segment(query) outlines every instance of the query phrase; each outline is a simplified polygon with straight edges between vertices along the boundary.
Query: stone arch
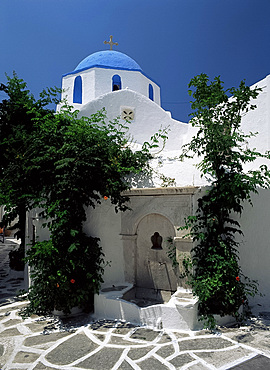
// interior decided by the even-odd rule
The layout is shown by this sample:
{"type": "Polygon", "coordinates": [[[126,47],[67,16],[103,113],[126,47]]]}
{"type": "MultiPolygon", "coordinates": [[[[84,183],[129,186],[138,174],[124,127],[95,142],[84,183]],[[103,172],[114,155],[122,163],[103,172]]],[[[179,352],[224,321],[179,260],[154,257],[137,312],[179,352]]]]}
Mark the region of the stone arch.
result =
{"type": "Polygon", "coordinates": [[[141,221],[145,218],[152,215],[160,216],[161,218],[166,219],[169,223],[174,229],[174,236],[176,233],[175,228],[174,228],[172,220],[166,215],[161,212],[147,212],[143,214],[142,213],[138,216],[137,214],[137,218],[133,218],[132,221],[133,222],[132,233],[133,235],[137,235],[138,227],[141,221]]]}
{"type": "Polygon", "coordinates": [[[168,245],[167,238],[175,238],[175,228],[168,218],[160,214],[152,213],[141,218],[137,226],[136,234],[137,234],[135,257],[135,284],[140,289],[153,289],[156,291],[175,291],[177,288],[177,277],[172,266],[172,262],[168,256],[168,245]]]}

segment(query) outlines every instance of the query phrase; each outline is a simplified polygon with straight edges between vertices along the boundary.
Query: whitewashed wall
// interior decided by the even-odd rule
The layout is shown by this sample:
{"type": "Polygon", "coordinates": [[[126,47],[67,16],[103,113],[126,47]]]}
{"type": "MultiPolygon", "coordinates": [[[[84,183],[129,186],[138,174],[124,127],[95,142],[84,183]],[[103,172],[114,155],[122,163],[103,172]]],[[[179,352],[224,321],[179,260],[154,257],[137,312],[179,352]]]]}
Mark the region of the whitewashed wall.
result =
{"type": "Polygon", "coordinates": [[[84,225],[84,232],[89,235],[100,238],[100,244],[105,254],[105,261],[111,263],[105,269],[104,280],[109,284],[116,284],[124,281],[124,267],[123,252],[120,234],[121,222],[121,216],[120,212],[116,213],[114,207],[111,205],[109,200],[106,201],[103,201],[101,206],[97,205],[98,206],[94,209],[90,207],[87,210],[87,220],[84,225]]]}
{"type": "Polygon", "coordinates": [[[236,217],[245,236],[237,238],[240,242],[239,254],[240,258],[240,265],[242,268],[244,274],[253,280],[257,280],[259,284],[259,290],[264,296],[256,296],[250,300],[251,304],[254,309],[263,311],[262,307],[266,307],[270,305],[270,189],[261,189],[258,194],[254,194],[252,197],[253,207],[246,201],[241,217],[236,217]]]}
{"type": "MultiPolygon", "coordinates": [[[[63,91],[62,95],[62,99],[66,98],[67,102],[75,107],[75,109],[81,109],[83,105],[97,98],[102,95],[112,92],[112,77],[117,74],[121,77],[122,89],[129,89],[137,92],[147,97],[149,96],[149,84],[153,85],[154,95],[154,100],[156,104],[160,105],[160,87],[154,82],[148,78],[139,71],[131,71],[110,69],[98,68],[91,68],[91,69],[78,72],[79,73],[72,73],[62,77],[62,87],[63,91]],[[73,104],[73,97],[74,81],[77,76],[81,76],[82,80],[82,104],[73,104]]],[[[60,104],[58,108],[59,110],[60,104]]]]}
{"type": "MultiPolygon", "coordinates": [[[[137,92],[131,90],[131,83],[126,83],[121,91],[104,93],[84,105],[80,106],[80,116],[88,116],[105,107],[108,113],[108,119],[113,119],[121,114],[121,106],[129,106],[135,110],[135,119],[131,122],[130,131],[136,142],[140,145],[158,130],[161,125],[165,127],[170,126],[169,138],[165,148],[162,152],[157,154],[152,163],[155,169],[175,179],[177,186],[184,186],[188,185],[203,186],[208,184],[206,178],[201,177],[195,166],[199,159],[195,157],[182,163],[175,158],[180,154],[182,145],[190,141],[192,137],[196,134],[196,130],[189,125],[172,119],[170,113],[165,111],[157,104],[148,99],[148,95],[136,86],[137,92]]],[[[258,280],[260,292],[265,295],[262,297],[256,296],[251,302],[255,310],[270,305],[270,290],[269,286],[270,276],[270,229],[269,225],[270,215],[270,190],[261,190],[259,194],[253,197],[253,207],[246,203],[242,216],[239,220],[245,236],[239,239],[241,243],[240,248],[240,264],[245,274],[252,279],[258,280]]],[[[119,236],[121,228],[121,218],[119,214],[115,214],[112,207],[107,203],[93,211],[88,209],[88,220],[85,226],[86,232],[94,236],[101,237],[101,244],[106,254],[106,259],[112,261],[111,268],[107,268],[105,274],[105,281],[113,284],[123,280],[125,275],[122,241],[119,236]]],[[[260,87],[262,91],[254,102],[258,106],[255,110],[243,115],[242,126],[244,132],[258,132],[257,136],[251,139],[247,146],[262,152],[270,149],[270,74],[254,85],[260,87]]],[[[258,168],[258,166],[266,161],[259,160],[247,166],[245,170],[258,168]]],[[[154,180],[153,186],[158,186],[158,180],[154,180]]]]}
{"type": "MultiPolygon", "coordinates": [[[[107,114],[108,120],[112,120],[117,117],[120,117],[122,107],[129,107],[134,110],[134,118],[129,125],[129,132],[134,141],[140,146],[146,141],[150,141],[151,136],[158,132],[159,128],[167,128],[168,138],[165,147],[161,152],[161,141],[158,149],[153,150],[154,158],[152,165],[157,171],[169,177],[174,178],[177,186],[199,186],[207,184],[204,178],[203,180],[194,165],[199,160],[194,156],[192,159],[181,162],[177,159],[181,152],[182,145],[190,141],[196,132],[196,128],[191,127],[191,125],[172,119],[170,112],[166,111],[157,104],[143,95],[128,89],[105,94],[83,106],[80,111],[79,116],[84,116],[89,117],[94,113],[105,107],[107,114]]],[[[161,186],[161,181],[154,176],[153,181],[153,186],[161,186]]]]}
{"type": "MultiPolygon", "coordinates": [[[[188,195],[182,196],[180,188],[169,188],[165,189],[145,189],[141,191],[131,191],[131,206],[134,210],[116,214],[108,200],[94,210],[88,209],[88,216],[85,226],[85,232],[90,235],[100,237],[103,250],[105,254],[105,259],[112,262],[105,270],[104,281],[105,286],[122,283],[126,281],[132,282],[134,278],[136,231],[137,224],[146,214],[158,214],[163,215],[175,225],[176,237],[175,242],[180,254],[188,247],[189,242],[181,238],[182,232],[177,229],[184,221],[188,208],[195,212],[198,198],[204,194],[206,188],[198,189],[187,204],[184,199],[188,195]],[[151,192],[156,193],[155,197],[151,192]]],[[[259,284],[259,290],[263,295],[250,298],[251,307],[255,313],[266,309],[270,304],[270,229],[269,225],[270,215],[270,190],[261,189],[259,193],[252,196],[253,206],[246,202],[241,216],[234,216],[240,223],[244,236],[238,237],[240,244],[239,250],[240,264],[244,274],[252,280],[257,280],[259,284]]],[[[191,194],[194,188],[190,188],[191,194]]],[[[183,191],[188,190],[183,187],[183,191]]]]}

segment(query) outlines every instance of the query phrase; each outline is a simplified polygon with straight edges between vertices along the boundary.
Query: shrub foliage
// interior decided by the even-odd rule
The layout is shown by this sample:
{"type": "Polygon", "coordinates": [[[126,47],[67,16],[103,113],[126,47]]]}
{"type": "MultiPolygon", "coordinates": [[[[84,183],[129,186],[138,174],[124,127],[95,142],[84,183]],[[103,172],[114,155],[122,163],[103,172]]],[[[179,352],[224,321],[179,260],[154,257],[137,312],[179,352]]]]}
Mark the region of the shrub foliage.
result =
{"type": "Polygon", "coordinates": [[[14,74],[1,89],[9,96],[0,105],[0,130],[4,137],[0,145],[1,162],[0,195],[0,203],[6,205],[6,219],[10,220],[19,214],[19,227],[24,230],[25,220],[25,212],[35,207],[41,209],[39,216],[43,218],[51,233],[50,241],[38,241],[29,249],[26,259],[31,269],[32,284],[28,293],[30,304],[26,310],[26,314],[34,313],[45,314],[54,309],[61,310],[68,313],[73,306],[90,309],[93,293],[98,292],[102,278],[105,261],[98,239],[84,234],[82,225],[86,220],[86,207],[94,207],[105,198],[114,205],[116,210],[126,211],[128,198],[121,193],[130,187],[130,177],[149,171],[150,148],[158,145],[158,141],[165,138],[162,132],[155,134],[150,143],[146,142],[140,151],[132,151],[128,143],[128,123],[122,123],[117,119],[111,122],[107,120],[105,109],[89,117],[78,118],[78,112],[73,112],[67,105],[57,114],[47,107],[48,103],[56,102],[57,90],[43,91],[38,101],[26,89],[26,83],[14,74]]]}
{"type": "Polygon", "coordinates": [[[211,182],[211,188],[198,202],[197,214],[187,218],[185,228],[196,243],[192,253],[192,261],[185,260],[185,265],[194,294],[199,297],[199,310],[202,317],[211,328],[215,326],[214,314],[225,315],[233,315],[240,321],[239,306],[248,304],[248,296],[258,293],[257,284],[244,276],[239,265],[237,234],[242,234],[240,225],[232,215],[241,214],[243,207],[243,201],[251,201],[251,193],[258,193],[258,187],[264,188],[269,187],[269,172],[266,166],[262,165],[256,170],[245,171],[244,165],[259,158],[269,158],[269,153],[262,154],[248,146],[248,140],[256,134],[250,133],[244,133],[241,128],[241,119],[243,114],[256,108],[252,101],[259,95],[260,88],[252,89],[241,82],[239,88],[233,88],[225,90],[222,82],[218,76],[210,83],[207,75],[202,74],[193,78],[190,83],[190,93],[193,97],[192,107],[194,111],[191,121],[192,125],[197,128],[197,135],[183,148],[182,159],[196,154],[201,158],[198,166],[203,176],[207,176],[211,182]]]}

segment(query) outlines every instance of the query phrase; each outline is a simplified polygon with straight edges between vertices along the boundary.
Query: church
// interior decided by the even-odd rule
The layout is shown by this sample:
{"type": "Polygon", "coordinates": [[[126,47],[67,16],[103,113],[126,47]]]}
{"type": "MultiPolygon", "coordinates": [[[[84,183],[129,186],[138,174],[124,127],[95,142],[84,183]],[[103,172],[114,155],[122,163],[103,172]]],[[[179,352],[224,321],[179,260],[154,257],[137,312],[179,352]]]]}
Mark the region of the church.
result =
{"type": "MultiPolygon", "coordinates": [[[[96,52],[83,59],[72,72],[64,74],[62,78],[62,101],[57,107],[58,113],[65,101],[79,111],[79,117],[84,116],[89,117],[105,107],[108,121],[118,117],[124,123],[128,121],[133,145],[137,150],[160,129],[165,129],[169,135],[165,146],[154,150],[152,164],[155,171],[152,178],[136,184],[127,194],[130,198],[130,211],[116,214],[113,207],[106,201],[95,209],[88,209],[84,230],[87,234],[99,237],[106,260],[111,262],[105,269],[104,282],[100,294],[95,297],[95,314],[97,318],[112,318],[122,319],[136,323],[177,329],[195,329],[197,325],[197,302],[187,288],[184,280],[180,278],[181,267],[174,267],[168,253],[171,244],[175,247],[178,261],[189,255],[193,245],[192,240],[183,237],[184,232],[178,229],[184,224],[185,217],[195,213],[197,200],[203,193],[208,183],[194,166],[198,161],[197,157],[181,163],[178,159],[182,145],[189,142],[197,131],[189,124],[172,119],[170,112],[165,111],[161,106],[161,87],[146,74],[137,62],[127,55],[112,49],[114,44],[111,35],[109,43],[110,49],[96,52]]],[[[244,273],[252,279],[258,280],[260,291],[266,296],[254,298],[254,310],[257,304],[266,305],[270,304],[270,294],[268,284],[270,255],[268,226],[270,203],[269,190],[261,190],[259,194],[253,197],[254,206],[246,205],[240,221],[244,234],[240,251],[240,263],[244,273]]],[[[248,145],[264,152],[269,149],[270,131],[270,75],[255,84],[263,89],[256,101],[257,109],[243,116],[243,131],[260,132],[248,145]]],[[[40,241],[47,238],[46,230],[41,228],[41,222],[33,217],[35,210],[28,217],[29,241],[33,224],[40,241]]]]}
{"type": "MultiPolygon", "coordinates": [[[[158,149],[159,155],[155,155],[156,160],[152,165],[161,167],[163,175],[175,179],[178,186],[192,185],[194,183],[201,184],[199,171],[195,175],[193,163],[184,163],[180,170],[174,166],[179,162],[171,159],[180,153],[182,145],[189,141],[194,130],[186,123],[177,121],[171,117],[171,113],[161,108],[161,89],[157,82],[153,81],[142,69],[138,63],[130,57],[118,51],[112,50],[104,50],[92,54],[83,59],[72,72],[64,74],[62,78],[62,99],[79,111],[79,116],[90,116],[103,108],[106,109],[108,121],[119,117],[123,123],[126,121],[130,122],[129,132],[138,148],[153,135],[161,129],[168,129],[169,136],[164,150],[158,149]],[[177,179],[174,178],[177,171],[177,179]]],[[[159,186],[163,184],[156,179],[153,186],[159,186]]],[[[61,104],[58,104],[57,111],[61,110],[61,104]]],[[[111,39],[111,49],[113,44],[111,39]]]]}

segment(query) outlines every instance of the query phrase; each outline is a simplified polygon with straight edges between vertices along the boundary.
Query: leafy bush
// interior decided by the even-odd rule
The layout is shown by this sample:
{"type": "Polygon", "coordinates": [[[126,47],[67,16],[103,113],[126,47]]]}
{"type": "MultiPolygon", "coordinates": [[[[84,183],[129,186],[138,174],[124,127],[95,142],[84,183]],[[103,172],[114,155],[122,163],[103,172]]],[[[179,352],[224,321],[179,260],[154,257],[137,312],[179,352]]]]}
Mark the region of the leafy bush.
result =
{"type": "Polygon", "coordinates": [[[251,193],[257,193],[257,187],[269,188],[270,174],[266,166],[262,164],[258,170],[244,171],[244,164],[255,161],[258,157],[269,159],[269,153],[263,154],[249,148],[247,144],[253,133],[245,134],[241,128],[241,118],[243,114],[256,107],[250,102],[257,97],[260,89],[249,89],[242,80],[238,89],[234,88],[225,90],[219,76],[210,83],[207,75],[202,74],[191,79],[189,86],[194,89],[189,91],[194,99],[191,106],[194,110],[191,122],[193,126],[198,128],[196,136],[183,149],[182,159],[195,154],[202,158],[198,167],[211,182],[211,188],[198,202],[197,215],[188,217],[184,229],[189,230],[188,235],[195,241],[195,246],[192,251],[192,261],[185,260],[185,266],[194,294],[199,297],[199,312],[211,328],[215,326],[214,314],[225,315],[233,315],[238,321],[243,317],[238,313],[241,305],[248,306],[248,296],[258,294],[257,283],[244,276],[239,265],[237,234],[242,234],[240,224],[233,219],[233,214],[241,214],[244,200],[251,202],[251,193]]]}
{"type": "Polygon", "coordinates": [[[29,314],[33,313],[40,314],[45,314],[54,310],[54,309],[69,313],[73,307],[79,307],[89,311],[92,309],[94,293],[98,293],[102,279],[105,263],[98,239],[81,234],[76,239],[67,250],[64,244],[54,246],[53,241],[51,240],[36,243],[27,253],[27,259],[32,269],[30,274],[32,282],[28,295],[30,302],[29,306],[25,309],[25,314],[29,314]]]}
{"type": "Polygon", "coordinates": [[[56,102],[57,89],[50,89],[41,93],[37,102],[26,88],[26,84],[14,74],[12,78],[7,77],[8,81],[7,85],[0,84],[0,91],[4,91],[8,97],[0,105],[0,133],[4,135],[0,145],[2,164],[0,182],[0,203],[6,205],[7,218],[9,222],[19,215],[18,227],[23,242],[27,211],[35,207],[42,209],[41,216],[51,233],[51,240],[34,243],[28,252],[26,258],[31,270],[32,284],[27,295],[30,303],[24,314],[39,313],[45,314],[55,309],[69,312],[72,307],[77,305],[83,308],[90,308],[93,294],[99,291],[104,267],[104,257],[97,239],[83,235],[83,224],[86,220],[86,210],[89,206],[95,208],[104,197],[114,205],[116,211],[128,209],[128,197],[122,195],[124,190],[130,189],[132,176],[150,173],[149,161],[151,158],[150,149],[157,146],[167,138],[163,129],[154,134],[149,142],[145,142],[140,151],[132,151],[129,144],[128,123],[119,120],[107,121],[105,108],[90,117],[78,117],[78,111],[73,112],[72,107],[64,105],[58,114],[46,107],[48,103],[56,102]]]}

